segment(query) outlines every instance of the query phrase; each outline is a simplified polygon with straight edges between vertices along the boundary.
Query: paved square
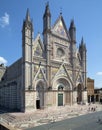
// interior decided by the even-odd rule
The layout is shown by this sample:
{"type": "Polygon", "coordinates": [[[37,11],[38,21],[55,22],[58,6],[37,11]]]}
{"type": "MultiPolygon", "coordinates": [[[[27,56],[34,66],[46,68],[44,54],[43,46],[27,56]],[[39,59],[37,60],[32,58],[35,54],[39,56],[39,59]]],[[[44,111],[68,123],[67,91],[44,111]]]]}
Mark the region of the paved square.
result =
{"type": "Polygon", "coordinates": [[[68,119],[61,121],[53,123],[52,123],[45,125],[40,126],[33,128],[29,128],[25,130],[102,130],[102,122],[98,122],[98,118],[102,119],[102,112],[94,112],[96,113],[92,113],[85,115],[84,115],[77,117],[69,119],[68,119]]]}

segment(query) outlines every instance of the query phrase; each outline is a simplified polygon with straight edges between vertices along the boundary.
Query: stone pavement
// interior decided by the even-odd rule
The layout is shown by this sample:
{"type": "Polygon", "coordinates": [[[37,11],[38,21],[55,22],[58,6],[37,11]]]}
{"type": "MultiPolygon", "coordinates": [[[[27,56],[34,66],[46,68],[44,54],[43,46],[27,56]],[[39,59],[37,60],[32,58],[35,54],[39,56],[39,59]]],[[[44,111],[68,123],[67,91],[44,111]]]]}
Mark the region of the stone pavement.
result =
{"type": "Polygon", "coordinates": [[[42,125],[35,127],[30,128],[26,128],[26,130],[102,130],[102,123],[99,121],[97,122],[99,116],[101,120],[102,118],[102,111],[98,111],[100,112],[95,112],[87,114],[80,116],[75,117],[73,118],[67,119],[60,121],[52,123],[42,125]]]}
{"type": "Polygon", "coordinates": [[[49,124],[47,123],[55,122],[70,118],[75,117],[86,114],[95,112],[96,111],[102,111],[102,105],[100,104],[93,104],[89,105],[79,105],[69,106],[53,107],[53,109],[51,108],[47,108],[43,110],[38,110],[33,112],[19,113],[7,113],[1,114],[2,123],[3,122],[4,122],[8,124],[14,128],[24,129],[37,126],[44,124],[49,124]]]}

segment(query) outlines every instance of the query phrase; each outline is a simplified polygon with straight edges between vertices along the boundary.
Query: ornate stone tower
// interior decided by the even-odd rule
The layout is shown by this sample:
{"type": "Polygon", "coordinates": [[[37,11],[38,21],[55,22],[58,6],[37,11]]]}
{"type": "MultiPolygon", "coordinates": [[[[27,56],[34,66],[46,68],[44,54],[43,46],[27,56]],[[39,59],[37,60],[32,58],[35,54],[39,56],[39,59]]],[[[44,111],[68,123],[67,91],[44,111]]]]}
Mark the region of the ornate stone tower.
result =
{"type": "Polygon", "coordinates": [[[51,50],[50,45],[50,40],[51,26],[51,15],[49,7],[49,3],[47,3],[45,10],[45,12],[43,16],[43,40],[45,51],[46,65],[47,66],[46,71],[46,75],[48,82],[48,88],[50,85],[50,48],[51,50]]]}
{"type": "Polygon", "coordinates": [[[69,32],[70,36],[71,40],[70,38],[71,42],[71,62],[73,69],[73,76],[74,88],[76,85],[75,84],[76,70],[75,72],[76,66],[76,28],[74,22],[74,20],[72,20],[70,24],[69,32]]]}
{"type": "Polygon", "coordinates": [[[23,23],[22,36],[22,47],[23,45],[22,49],[24,50],[22,50],[23,54],[22,52],[23,67],[24,81],[25,90],[26,89],[31,89],[32,85],[32,57],[33,59],[32,54],[32,48],[33,44],[32,46],[33,32],[33,27],[32,23],[30,19],[29,10],[27,10],[26,17],[26,18],[23,23]]]}
{"type": "Polygon", "coordinates": [[[84,42],[83,38],[82,37],[81,43],[79,47],[79,51],[81,59],[82,75],[83,81],[83,91],[82,89],[83,95],[82,93],[83,97],[82,95],[83,101],[84,102],[88,103],[87,102],[87,100],[86,96],[87,98],[87,93],[86,89],[87,85],[87,77],[86,73],[87,75],[86,64],[86,52],[87,52],[85,43],[84,42]]]}
{"type": "Polygon", "coordinates": [[[33,70],[32,63],[33,57],[32,53],[33,54],[32,50],[33,44],[32,42],[33,38],[33,27],[30,17],[29,10],[27,9],[26,17],[23,23],[22,34],[22,83],[24,95],[23,107],[23,109],[25,109],[24,107],[26,107],[26,103],[27,103],[26,97],[27,91],[31,90],[32,88],[32,71],[33,73],[32,68],[33,70]]]}
{"type": "Polygon", "coordinates": [[[86,88],[87,84],[86,86],[87,81],[85,80],[87,79],[86,72],[87,74],[86,69],[86,51],[87,53],[85,42],[84,44],[83,36],[81,42],[81,43],[79,47],[79,51],[81,58],[81,64],[83,72],[83,76],[84,84],[84,89],[86,89],[86,88]]]}

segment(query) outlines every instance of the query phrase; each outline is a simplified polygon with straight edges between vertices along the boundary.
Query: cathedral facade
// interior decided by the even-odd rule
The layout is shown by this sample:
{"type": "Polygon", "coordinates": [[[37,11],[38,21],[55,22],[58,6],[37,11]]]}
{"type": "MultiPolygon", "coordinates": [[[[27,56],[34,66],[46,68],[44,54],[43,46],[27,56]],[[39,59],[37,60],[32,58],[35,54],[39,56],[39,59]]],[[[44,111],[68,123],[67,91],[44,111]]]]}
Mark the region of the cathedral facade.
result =
{"type": "Polygon", "coordinates": [[[39,109],[43,109],[51,107],[65,106],[68,105],[70,106],[79,103],[87,103],[87,94],[86,87],[87,89],[86,62],[86,47],[83,38],[82,39],[78,49],[76,46],[76,28],[73,19],[68,30],[66,26],[63,17],[61,13],[53,26],[51,26],[51,14],[49,4],[47,4],[45,10],[43,17],[43,40],[39,33],[34,40],[33,35],[34,31],[32,22],[30,17],[29,10],[27,10],[26,17],[23,22],[22,33],[22,57],[10,66],[6,68],[3,66],[1,66],[0,71],[1,75],[0,90],[0,106],[7,107],[11,109],[17,109],[21,111],[26,111],[39,109]]]}

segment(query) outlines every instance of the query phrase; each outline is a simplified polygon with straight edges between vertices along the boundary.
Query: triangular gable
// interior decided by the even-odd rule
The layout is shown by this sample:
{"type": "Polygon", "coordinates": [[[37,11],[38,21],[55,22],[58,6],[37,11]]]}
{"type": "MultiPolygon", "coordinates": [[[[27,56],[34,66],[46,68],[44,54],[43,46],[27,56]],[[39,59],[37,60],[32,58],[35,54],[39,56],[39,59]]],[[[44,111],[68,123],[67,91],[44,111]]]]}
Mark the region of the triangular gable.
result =
{"type": "Polygon", "coordinates": [[[39,33],[38,35],[34,42],[34,46],[33,49],[34,55],[42,57],[44,48],[40,35],[39,33]]]}
{"type": "Polygon", "coordinates": [[[54,77],[54,78],[58,76],[64,76],[68,77],[68,78],[73,85],[73,82],[70,76],[70,75],[67,70],[65,66],[64,62],[63,62],[58,71],[54,77]]]}
{"type": "Polygon", "coordinates": [[[42,57],[43,53],[40,43],[38,43],[35,48],[34,51],[34,55],[42,57]]]}
{"type": "Polygon", "coordinates": [[[65,69],[63,65],[61,65],[61,66],[57,73],[56,74],[57,77],[58,75],[61,76],[67,76],[66,70],[65,69]]]}
{"type": "Polygon", "coordinates": [[[76,81],[79,82],[83,82],[82,73],[81,75],[80,69],[76,76],[76,81]]]}
{"type": "Polygon", "coordinates": [[[41,79],[45,80],[47,84],[47,80],[45,75],[41,67],[39,67],[38,71],[35,76],[33,80],[34,81],[41,79]]]}
{"type": "Polygon", "coordinates": [[[52,29],[52,33],[53,33],[61,37],[63,37],[67,39],[69,39],[69,35],[65,24],[62,16],[60,16],[55,23],[52,29]]]}
{"type": "Polygon", "coordinates": [[[62,36],[67,37],[67,34],[63,25],[62,20],[59,20],[54,29],[55,32],[62,36]]]}

